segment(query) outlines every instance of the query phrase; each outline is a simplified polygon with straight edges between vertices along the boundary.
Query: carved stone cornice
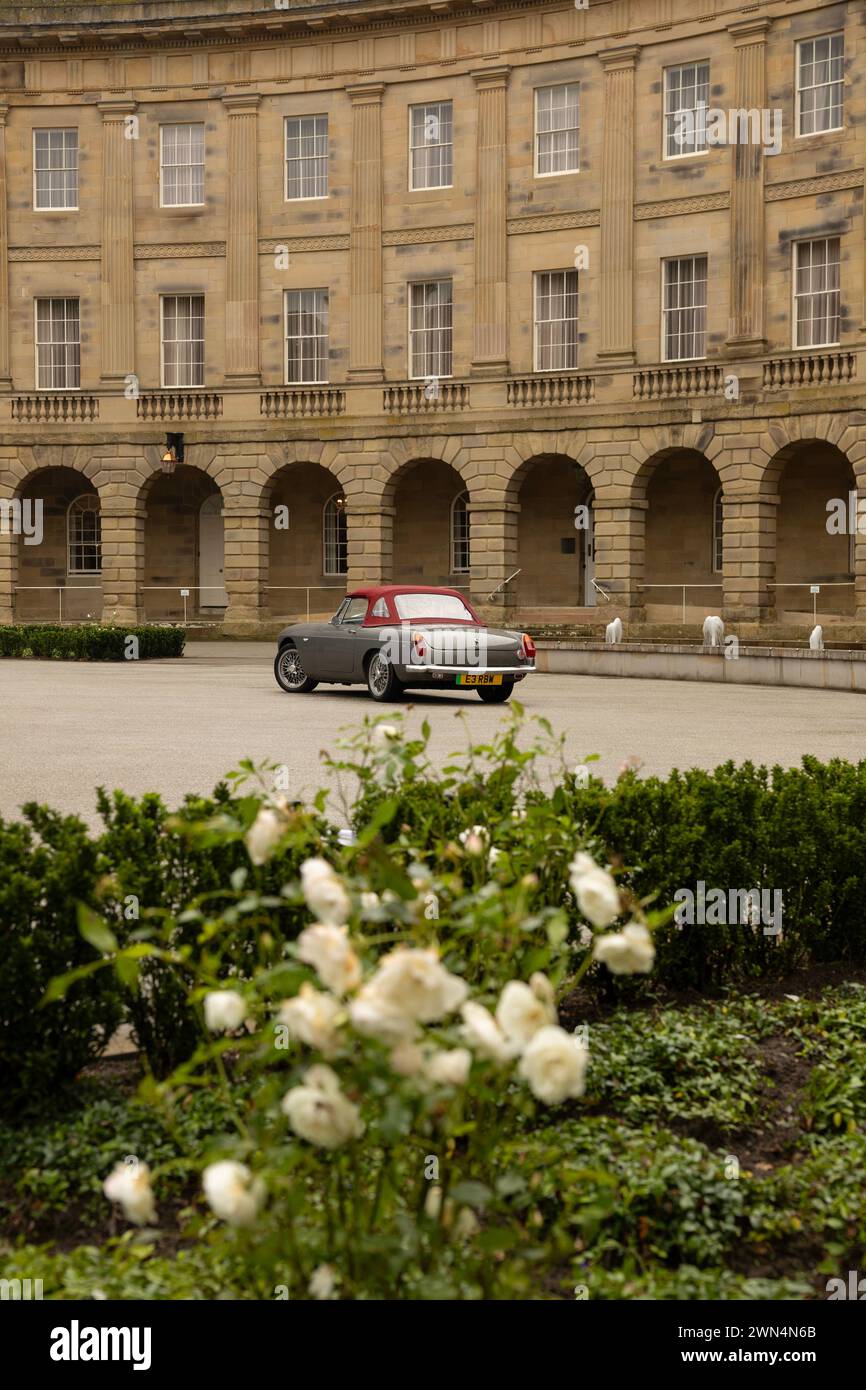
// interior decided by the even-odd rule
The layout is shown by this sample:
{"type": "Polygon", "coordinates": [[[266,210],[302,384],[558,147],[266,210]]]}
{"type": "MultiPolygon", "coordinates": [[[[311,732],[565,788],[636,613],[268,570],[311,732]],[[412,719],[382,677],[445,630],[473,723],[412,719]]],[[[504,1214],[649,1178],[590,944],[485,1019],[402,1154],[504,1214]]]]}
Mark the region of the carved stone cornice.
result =
{"type": "Polygon", "coordinates": [[[640,204],[635,207],[634,214],[635,220],[648,220],[670,216],[687,215],[708,211],[727,209],[730,205],[730,193],[725,191],[716,193],[663,201],[640,204]]]}
{"type": "Polygon", "coordinates": [[[864,182],[864,172],[862,168],[843,172],[816,176],[804,179],[787,181],[766,186],[765,191],[765,201],[772,202],[803,196],[816,195],[826,192],[847,190],[862,186],[864,182]]]}
{"type": "Polygon", "coordinates": [[[594,226],[599,226],[601,218],[600,211],[596,209],[582,212],[529,215],[507,219],[507,231],[509,235],[516,235],[594,226]]]}
{"type": "Polygon", "coordinates": [[[382,243],[387,246],[421,244],[471,239],[474,235],[474,224],[467,223],[450,226],[441,226],[386,230],[382,235],[382,243]]]}

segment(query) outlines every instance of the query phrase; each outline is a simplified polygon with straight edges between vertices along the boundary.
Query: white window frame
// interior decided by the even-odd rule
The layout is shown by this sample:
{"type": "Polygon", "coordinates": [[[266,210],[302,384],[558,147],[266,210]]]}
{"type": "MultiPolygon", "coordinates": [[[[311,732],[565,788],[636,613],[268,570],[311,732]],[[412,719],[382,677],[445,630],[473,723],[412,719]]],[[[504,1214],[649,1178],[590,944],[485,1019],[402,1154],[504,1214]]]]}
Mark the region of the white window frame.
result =
{"type": "Polygon", "coordinates": [[[661,264],[661,339],[660,350],[662,363],[675,363],[706,360],[708,325],[707,321],[709,293],[709,258],[708,253],[695,252],[684,255],[663,258],[661,264]],[[693,261],[703,259],[707,264],[707,275],[705,281],[707,288],[707,302],[703,305],[681,306],[680,309],[670,310],[666,308],[665,299],[667,266],[687,260],[693,261]],[[703,308],[705,316],[704,329],[704,353],[689,357],[669,357],[667,351],[667,314],[681,312],[681,307],[695,309],[703,308]]]}
{"type": "MultiPolygon", "coordinates": [[[[75,212],[80,211],[80,147],[79,128],[75,126],[37,126],[32,129],[32,191],[34,211],[54,213],[75,212]],[[76,199],[74,204],[46,205],[39,202],[38,195],[37,164],[36,148],[38,134],[60,133],[67,134],[74,133],[76,147],[75,178],[76,199]]],[[[67,167],[64,163],[63,172],[67,172],[67,167]]]]}
{"type": "Polygon", "coordinates": [[[719,486],[713,494],[712,509],[712,573],[723,573],[724,563],[724,520],[723,487],[719,486]]]}
{"type": "MultiPolygon", "coordinates": [[[[81,315],[80,298],[76,296],[48,295],[41,295],[34,298],[34,320],[35,390],[42,392],[54,392],[67,393],[81,390],[81,315]],[[56,343],[52,340],[47,343],[40,342],[39,333],[39,305],[43,303],[55,304],[60,303],[66,305],[73,302],[78,308],[78,338],[76,343],[71,343],[64,339],[56,343]],[[53,346],[74,346],[78,347],[77,372],[78,382],[74,385],[65,384],[46,386],[41,379],[39,353],[39,348],[53,346]]],[[[69,366],[68,360],[64,365],[64,371],[68,378],[69,366]]]]}
{"type": "MultiPolygon", "coordinates": [[[[329,380],[329,291],[327,287],[299,287],[285,290],[283,296],[284,377],[286,386],[317,385],[327,384],[329,380]],[[302,296],[305,294],[324,295],[325,334],[312,334],[309,338],[323,341],[323,349],[321,359],[324,375],[312,377],[290,378],[289,373],[289,300],[292,295],[302,296]]],[[[295,336],[299,342],[307,341],[299,334],[295,336]]],[[[299,313],[303,311],[299,304],[299,313]]]]}
{"type": "Polygon", "coordinates": [[[453,498],[450,511],[451,574],[466,574],[471,573],[471,540],[470,515],[468,510],[469,498],[469,491],[464,489],[453,498]],[[456,525],[457,510],[459,502],[464,504],[466,521],[465,530],[465,537],[458,537],[456,525]],[[458,550],[465,546],[466,564],[458,564],[458,550]]]}
{"type": "Polygon", "coordinates": [[[706,112],[709,108],[710,78],[710,60],[705,58],[669,65],[663,68],[662,96],[663,101],[662,142],[662,153],[664,161],[671,161],[705,156],[709,151],[706,135],[706,112]],[[670,73],[682,71],[687,68],[697,69],[701,67],[707,67],[707,101],[703,108],[705,114],[702,134],[703,144],[699,149],[697,145],[698,133],[697,113],[701,108],[699,103],[693,108],[679,108],[675,111],[669,110],[668,103],[669,99],[668,82],[670,73]],[[670,154],[668,147],[668,127],[669,117],[675,117],[684,110],[692,110],[695,122],[696,149],[682,149],[670,154]]]}
{"type": "Polygon", "coordinates": [[[408,314],[408,379],[426,381],[430,379],[439,381],[450,379],[453,375],[454,336],[454,310],[453,277],[444,276],[431,280],[413,280],[408,282],[407,310],[408,314]],[[444,373],[414,372],[414,333],[439,332],[443,329],[428,329],[412,330],[412,298],[414,289],[425,285],[448,284],[451,288],[451,323],[449,327],[451,371],[444,373]]]}
{"type": "Polygon", "coordinates": [[[534,178],[562,177],[580,171],[580,81],[547,84],[534,89],[533,106],[533,132],[534,178]],[[539,128],[539,98],[542,93],[575,87],[577,94],[577,126],[562,127],[566,130],[576,130],[577,137],[576,164],[563,169],[540,171],[540,134],[549,134],[553,131],[541,132],[539,128]]]}
{"type": "MultiPolygon", "coordinates": [[[[795,240],[792,245],[791,283],[792,299],[792,346],[795,351],[816,350],[839,346],[841,339],[841,236],[828,236],[826,237],[808,237],[795,240]],[[798,299],[805,297],[798,294],[797,285],[800,247],[822,243],[835,242],[838,246],[839,285],[836,291],[838,305],[837,316],[839,335],[835,339],[814,343],[801,343],[799,330],[798,299]]],[[[832,291],[811,291],[807,294],[832,293],[832,291]]]]}
{"type": "MultiPolygon", "coordinates": [[[[579,272],[573,268],[533,272],[533,370],[537,373],[563,373],[577,370],[579,361],[579,272]],[[542,277],[555,275],[575,276],[575,285],[576,313],[574,319],[574,364],[569,366],[558,366],[542,367],[541,362],[541,345],[539,339],[539,327],[540,321],[538,313],[539,287],[542,277]]],[[[543,323],[571,323],[572,319],[544,319],[543,323]]],[[[564,285],[564,296],[568,293],[564,285]]]]}
{"type": "MultiPolygon", "coordinates": [[[[329,114],[325,112],[290,114],[284,117],[283,130],[284,202],[291,202],[327,200],[330,195],[330,129],[329,114]],[[325,121],[324,137],[325,141],[325,154],[303,155],[292,156],[291,162],[298,162],[303,168],[305,164],[324,159],[325,169],[324,174],[325,192],[289,194],[289,169],[290,159],[288,151],[289,129],[289,122],[303,122],[304,120],[325,121]]],[[[314,129],[313,136],[314,140],[319,139],[319,132],[314,129]]],[[[300,182],[303,187],[304,180],[302,176],[300,182]]]]}
{"type": "Polygon", "coordinates": [[[205,206],[205,121],[191,121],[187,122],[167,122],[159,125],[159,188],[161,208],[196,208],[205,206]],[[165,150],[164,137],[167,130],[193,129],[200,128],[202,135],[201,147],[202,155],[200,162],[172,165],[168,167],[190,170],[201,166],[201,175],[202,195],[199,202],[167,202],[165,196],[165,150]]]}
{"type": "MultiPolygon", "coordinates": [[[[160,295],[160,379],[162,389],[177,391],[198,390],[204,388],[206,372],[206,296],[200,292],[170,292],[160,295]],[[168,300],[185,299],[201,299],[202,305],[202,380],[194,384],[174,384],[170,385],[166,384],[165,335],[165,307],[168,300]]],[[[181,340],[176,341],[198,342],[198,339],[181,340]]]]}
{"type": "Polygon", "coordinates": [[[795,139],[808,139],[844,129],[845,113],[845,77],[844,73],[845,51],[845,37],[844,30],[835,30],[799,40],[795,46],[795,139]],[[833,39],[839,37],[842,41],[842,69],[840,111],[841,115],[840,124],[836,126],[829,126],[824,129],[805,132],[801,130],[803,112],[802,107],[802,90],[814,90],[814,87],[803,89],[800,81],[801,61],[801,49],[807,44],[813,44],[823,39],[833,39]]]}
{"type": "Polygon", "coordinates": [[[102,560],[101,509],[98,495],[91,493],[79,494],[68,504],[66,516],[66,538],[67,542],[66,565],[68,576],[97,575],[102,574],[102,560]],[[97,519],[96,540],[92,542],[88,541],[79,541],[73,542],[72,531],[73,509],[84,502],[97,503],[95,507],[91,505],[81,510],[96,514],[97,519]],[[78,568],[73,566],[73,545],[80,548],[92,547],[95,552],[95,557],[98,562],[95,568],[82,567],[78,568]]]}
{"type": "MultiPolygon", "coordinates": [[[[412,103],[408,108],[408,150],[409,154],[408,185],[410,192],[431,191],[453,188],[454,170],[454,104],[452,98],[439,101],[412,103]],[[416,183],[414,154],[416,150],[447,147],[450,151],[450,180],[444,183],[416,183]],[[451,137],[449,141],[426,141],[419,145],[413,145],[413,120],[415,111],[431,112],[435,109],[439,111],[446,106],[450,108],[450,127],[451,137]]],[[[441,122],[441,115],[436,118],[441,122]]]]}
{"type": "Polygon", "coordinates": [[[328,577],[344,577],[348,572],[348,529],[345,508],[345,495],[339,492],[335,492],[328,497],[323,505],[322,512],[322,542],[323,546],[322,559],[323,576],[328,577]],[[339,553],[340,543],[338,529],[333,539],[329,541],[328,531],[329,521],[329,509],[333,504],[335,516],[343,516],[346,529],[346,541],[345,568],[339,568],[339,553]],[[333,547],[336,567],[329,567],[329,544],[333,547]],[[339,500],[343,502],[342,509],[337,505],[339,500]]]}

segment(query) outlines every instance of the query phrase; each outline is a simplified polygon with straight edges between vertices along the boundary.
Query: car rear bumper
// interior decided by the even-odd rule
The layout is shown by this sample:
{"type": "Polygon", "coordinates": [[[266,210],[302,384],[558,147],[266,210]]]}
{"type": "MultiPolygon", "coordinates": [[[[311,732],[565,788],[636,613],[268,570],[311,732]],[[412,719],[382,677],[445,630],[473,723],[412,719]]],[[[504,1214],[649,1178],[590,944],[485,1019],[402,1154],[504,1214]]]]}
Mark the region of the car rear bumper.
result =
{"type": "Polygon", "coordinates": [[[474,666],[470,668],[431,664],[413,664],[409,666],[398,666],[394,668],[402,683],[412,685],[450,683],[456,684],[459,676],[497,675],[505,679],[517,681],[522,680],[525,676],[536,672],[536,667],[527,665],[518,668],[497,666],[474,666]]]}

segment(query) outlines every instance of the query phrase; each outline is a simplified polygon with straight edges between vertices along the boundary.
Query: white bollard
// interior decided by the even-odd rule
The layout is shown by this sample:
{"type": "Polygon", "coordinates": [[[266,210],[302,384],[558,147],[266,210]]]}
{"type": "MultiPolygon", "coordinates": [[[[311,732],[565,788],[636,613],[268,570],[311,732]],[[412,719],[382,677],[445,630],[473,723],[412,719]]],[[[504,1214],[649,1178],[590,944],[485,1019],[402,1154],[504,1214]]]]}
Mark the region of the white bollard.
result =
{"type": "Polygon", "coordinates": [[[704,621],[703,626],[703,641],[705,646],[717,647],[722,645],[724,634],[724,624],[722,620],[719,616],[707,616],[704,621]]]}
{"type": "Polygon", "coordinates": [[[617,617],[606,626],[605,635],[605,643],[610,645],[621,643],[623,631],[621,619],[617,617]]]}
{"type": "Polygon", "coordinates": [[[810,635],[809,642],[810,649],[814,651],[824,651],[823,630],[822,625],[816,625],[813,629],[810,635]]]}

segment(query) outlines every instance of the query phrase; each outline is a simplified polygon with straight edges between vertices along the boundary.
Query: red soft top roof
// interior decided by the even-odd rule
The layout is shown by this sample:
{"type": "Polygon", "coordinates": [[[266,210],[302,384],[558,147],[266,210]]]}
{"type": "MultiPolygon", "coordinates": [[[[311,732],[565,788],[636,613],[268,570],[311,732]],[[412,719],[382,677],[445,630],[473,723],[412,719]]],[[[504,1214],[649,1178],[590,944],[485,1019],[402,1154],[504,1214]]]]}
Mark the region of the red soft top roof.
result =
{"type": "Polygon", "coordinates": [[[347,597],[363,597],[376,600],[380,597],[390,597],[405,593],[432,593],[459,597],[470,606],[462,592],[457,589],[431,585],[389,584],[391,585],[376,585],[361,587],[351,591],[347,591],[347,597]]]}

